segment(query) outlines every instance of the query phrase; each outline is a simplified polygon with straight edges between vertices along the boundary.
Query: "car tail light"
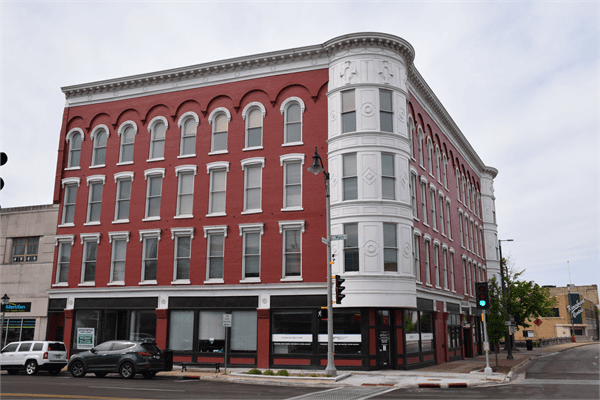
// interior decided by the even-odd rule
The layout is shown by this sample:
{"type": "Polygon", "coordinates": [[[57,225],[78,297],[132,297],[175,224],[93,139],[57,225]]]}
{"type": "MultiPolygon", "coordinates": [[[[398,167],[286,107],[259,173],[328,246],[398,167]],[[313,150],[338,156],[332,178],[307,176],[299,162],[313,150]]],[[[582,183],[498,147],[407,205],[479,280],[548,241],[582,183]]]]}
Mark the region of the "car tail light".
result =
{"type": "Polygon", "coordinates": [[[148,352],[137,352],[138,355],[142,357],[151,357],[152,355],[152,353],[148,352]]]}
{"type": "Polygon", "coordinates": [[[43,359],[48,359],[48,352],[44,352],[43,355],[43,359]]]}

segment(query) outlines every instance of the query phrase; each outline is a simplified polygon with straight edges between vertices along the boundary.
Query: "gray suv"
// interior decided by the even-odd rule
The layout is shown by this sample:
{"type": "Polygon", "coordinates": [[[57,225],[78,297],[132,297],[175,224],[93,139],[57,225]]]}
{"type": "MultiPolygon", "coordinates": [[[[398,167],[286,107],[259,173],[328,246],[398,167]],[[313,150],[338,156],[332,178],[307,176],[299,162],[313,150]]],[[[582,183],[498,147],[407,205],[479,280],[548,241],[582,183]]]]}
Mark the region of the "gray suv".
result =
{"type": "Polygon", "coordinates": [[[122,378],[132,379],[138,372],[145,378],[149,379],[154,377],[158,371],[165,371],[165,361],[164,354],[154,341],[145,340],[141,341],[131,340],[117,340],[105,342],[89,350],[72,355],[68,364],[68,371],[76,378],[83,377],[87,372],[92,372],[98,377],[103,377],[110,373],[119,373],[122,378]]]}

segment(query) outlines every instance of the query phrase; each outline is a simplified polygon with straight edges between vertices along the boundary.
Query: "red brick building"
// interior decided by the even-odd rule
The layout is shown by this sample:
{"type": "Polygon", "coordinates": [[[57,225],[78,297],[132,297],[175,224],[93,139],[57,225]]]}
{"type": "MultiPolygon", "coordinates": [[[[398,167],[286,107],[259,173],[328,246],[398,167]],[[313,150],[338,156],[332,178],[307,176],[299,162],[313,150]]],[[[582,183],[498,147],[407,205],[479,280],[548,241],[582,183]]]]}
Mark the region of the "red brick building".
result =
{"type": "Polygon", "coordinates": [[[346,278],[346,299],[335,307],[334,323],[336,367],[357,369],[412,368],[471,355],[481,349],[481,332],[474,316],[474,283],[497,271],[496,230],[492,181],[498,171],[485,166],[413,65],[414,49],[401,38],[377,32],[341,36],[323,44],[62,88],[68,101],[63,115],[54,200],[60,204],[55,261],[49,309],[49,339],[63,339],[74,352],[107,340],[155,337],[160,347],[174,349],[176,361],[223,361],[225,342],[222,314],[232,313],[233,323],[228,340],[230,364],[240,366],[321,368],[326,364],[326,322],[316,314],[326,302],[325,201],[323,180],[306,171],[316,146],[331,175],[331,233],[349,235],[347,240],[332,242],[333,272],[346,278]]]}

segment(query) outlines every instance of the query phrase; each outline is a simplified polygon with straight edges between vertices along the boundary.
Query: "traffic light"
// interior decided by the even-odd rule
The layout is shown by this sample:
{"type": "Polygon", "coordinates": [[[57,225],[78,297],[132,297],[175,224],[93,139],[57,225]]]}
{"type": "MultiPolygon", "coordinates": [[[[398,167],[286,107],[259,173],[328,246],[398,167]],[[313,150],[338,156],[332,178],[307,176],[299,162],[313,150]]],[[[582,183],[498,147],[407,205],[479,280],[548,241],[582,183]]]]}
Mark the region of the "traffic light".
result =
{"type": "Polygon", "coordinates": [[[317,314],[319,319],[327,319],[328,317],[328,311],[327,307],[322,307],[318,310],[317,314]]]}
{"type": "Polygon", "coordinates": [[[343,282],[346,280],[339,275],[335,275],[336,295],[336,304],[341,304],[343,299],[346,295],[341,293],[345,290],[345,286],[342,286],[343,282]]]}
{"type": "Polygon", "coordinates": [[[490,307],[488,284],[487,282],[476,282],[476,303],[477,309],[489,309],[490,307]]]}
{"type": "MultiPolygon", "coordinates": [[[[8,158],[6,153],[4,152],[0,152],[0,166],[2,166],[7,163],[8,158]]],[[[0,191],[4,186],[4,182],[2,178],[0,178],[0,191]]]]}

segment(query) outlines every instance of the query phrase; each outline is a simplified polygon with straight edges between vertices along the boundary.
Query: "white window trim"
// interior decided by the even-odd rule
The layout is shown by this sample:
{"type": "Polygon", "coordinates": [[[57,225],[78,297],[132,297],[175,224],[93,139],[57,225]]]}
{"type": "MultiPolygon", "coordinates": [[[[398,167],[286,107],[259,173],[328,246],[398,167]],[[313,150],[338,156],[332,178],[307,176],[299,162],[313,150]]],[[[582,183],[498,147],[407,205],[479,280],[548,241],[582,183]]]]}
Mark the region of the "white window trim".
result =
{"type": "MultiPolygon", "coordinates": [[[[87,226],[99,225],[102,223],[99,221],[89,221],[91,204],[91,187],[88,191],[88,198],[87,207],[86,222],[82,225],[87,226]]],[[[88,187],[90,187],[90,183],[99,183],[101,182],[103,186],[105,185],[106,177],[105,175],[94,175],[86,177],[86,182],[88,187]]],[[[102,199],[101,202],[102,204],[102,199]]]]}
{"type": "Polygon", "coordinates": [[[265,164],[265,157],[254,157],[241,160],[241,166],[244,173],[244,189],[243,210],[240,214],[249,214],[262,213],[263,187],[263,183],[262,174],[265,164]],[[261,165],[261,173],[260,186],[261,190],[260,203],[260,208],[256,209],[247,209],[246,200],[246,183],[246,167],[253,166],[256,165],[261,165]]]}
{"type": "MultiPolygon", "coordinates": [[[[118,137],[121,137],[123,133],[128,126],[131,126],[133,129],[134,135],[137,136],[138,130],[137,124],[133,121],[132,120],[128,120],[124,122],[123,122],[118,129],[117,133],[118,137]]],[[[119,166],[124,165],[130,165],[134,163],[133,161],[129,161],[123,162],[121,160],[121,148],[122,144],[120,141],[119,146],[119,162],[115,165],[119,166]]]]}
{"type": "MultiPolygon", "coordinates": [[[[128,244],[130,240],[130,231],[119,231],[117,232],[108,232],[109,239],[109,243],[113,244],[113,240],[125,240],[128,244]]],[[[122,281],[113,281],[111,280],[113,276],[114,270],[114,250],[115,249],[111,248],[111,255],[110,266],[109,281],[106,286],[124,286],[126,282],[122,281]]]]}
{"type": "MultiPolygon", "coordinates": [[[[416,282],[417,283],[422,285],[420,269],[421,262],[420,251],[420,245],[415,254],[419,264],[416,270],[415,278],[416,282]]],[[[420,238],[422,237],[422,233],[419,229],[415,228],[413,230],[413,245],[415,240],[415,236],[416,236],[420,239],[417,239],[417,243],[419,243],[421,239],[420,238]]],[[[415,258],[413,255],[412,259],[413,267],[414,269],[414,264],[415,258]]]]}
{"type": "Polygon", "coordinates": [[[150,122],[147,129],[149,134],[150,134],[149,157],[147,161],[148,162],[160,161],[164,160],[164,150],[163,152],[163,156],[161,157],[150,158],[150,154],[152,150],[152,136],[153,132],[152,131],[158,122],[163,122],[165,125],[165,138],[164,140],[166,144],[166,136],[168,131],[169,125],[168,120],[163,116],[155,116],[150,122]]]}
{"type": "Polygon", "coordinates": [[[80,185],[81,179],[78,177],[72,177],[68,178],[65,178],[61,180],[61,184],[62,188],[63,188],[67,185],[76,183],[78,188],[80,185]]]}
{"type": "MultiPolygon", "coordinates": [[[[228,140],[229,138],[229,124],[231,120],[231,114],[227,108],[223,107],[218,107],[209,114],[208,122],[211,127],[216,116],[220,113],[225,113],[228,123],[228,140]]],[[[226,154],[228,153],[228,150],[222,150],[212,151],[213,145],[214,126],[211,130],[211,137],[210,150],[209,155],[226,154]]]]}
{"type": "Polygon", "coordinates": [[[239,236],[242,237],[242,278],[239,283],[260,283],[261,281],[260,274],[261,276],[262,247],[262,240],[260,241],[259,246],[259,277],[245,278],[245,242],[244,233],[260,233],[260,237],[264,236],[264,223],[246,223],[244,224],[238,224],[239,228],[239,236]]]}
{"type": "MultiPolygon", "coordinates": [[[[176,246],[177,246],[175,241],[176,237],[181,236],[183,237],[188,236],[190,237],[190,262],[191,260],[191,242],[194,238],[195,227],[186,227],[182,228],[170,228],[171,232],[171,238],[174,243],[175,248],[173,254],[173,279],[171,284],[176,285],[180,285],[191,284],[191,279],[177,279],[177,253],[176,246]]],[[[191,268],[191,261],[190,266],[191,268]]]]}
{"type": "MultiPolygon", "coordinates": [[[[282,238],[282,278],[279,280],[282,282],[299,282],[303,281],[303,276],[302,253],[303,255],[302,247],[302,243],[301,241],[300,262],[300,276],[291,276],[287,277],[285,274],[285,240],[286,239],[282,238]]],[[[280,235],[283,235],[284,231],[290,229],[300,229],[302,235],[305,233],[305,220],[295,220],[291,221],[278,221],[280,235]]]]}
{"type": "Polygon", "coordinates": [[[408,116],[408,132],[409,148],[409,152],[410,158],[414,161],[416,161],[414,155],[414,144],[413,135],[415,131],[415,127],[414,120],[412,116],[409,111],[408,116]]]}
{"type": "MultiPolygon", "coordinates": [[[[179,178],[179,173],[187,173],[192,172],[195,177],[197,173],[197,165],[180,165],[175,168],[175,174],[177,178],[179,178]]],[[[181,214],[179,209],[180,205],[179,199],[180,183],[178,179],[177,186],[177,193],[176,212],[175,219],[193,218],[193,213],[189,214],[181,214]]],[[[195,181],[194,177],[192,184],[192,198],[193,200],[195,181]]]]}
{"type": "MultiPolygon", "coordinates": [[[[63,193],[63,203],[62,207],[61,224],[57,226],[60,227],[73,227],[75,226],[74,222],[64,222],[65,214],[65,209],[66,193],[63,193]]],[[[78,177],[74,177],[70,178],[66,178],[62,179],[61,184],[64,190],[65,186],[72,185],[76,183],[78,188],[80,185],[81,179],[78,177]]],[[[77,202],[75,202],[76,206],[77,202]]]]}
{"type": "MultiPolygon", "coordinates": [[[[157,249],[158,247],[158,243],[161,239],[161,228],[155,229],[139,230],[140,240],[142,244],[141,270],[141,273],[139,285],[157,285],[157,280],[151,280],[145,281],[143,278],[145,274],[145,252],[144,239],[149,238],[157,238],[157,249]]],[[[158,258],[158,250],[157,252],[157,260],[158,258]]],[[[158,269],[158,262],[157,267],[158,269]]]]}
{"type": "MultiPolygon", "coordinates": [[[[76,134],[80,134],[82,143],[83,144],[85,137],[84,131],[80,128],[72,128],[66,135],[66,139],[65,139],[68,144],[67,155],[67,165],[70,165],[71,159],[71,148],[70,148],[72,137],[76,134]]],[[[80,166],[68,167],[63,170],[80,170],[81,168],[81,157],[80,160],[80,166]]],[[[79,149],[81,155],[81,148],[80,150],[79,149]]]]}
{"type": "MultiPolygon", "coordinates": [[[[129,218],[120,220],[116,219],[118,214],[118,209],[117,205],[119,192],[119,180],[130,180],[132,184],[134,177],[134,172],[128,171],[116,173],[114,175],[115,184],[117,185],[115,193],[115,212],[113,218],[112,224],[129,223],[129,218]]],[[[131,192],[130,194],[130,206],[131,204],[131,192]]]]}
{"type": "MultiPolygon", "coordinates": [[[[228,225],[216,225],[212,226],[203,226],[204,238],[208,240],[208,236],[212,234],[223,234],[225,240],[227,237],[228,225]]],[[[224,283],[224,279],[221,278],[217,279],[214,278],[210,279],[208,278],[209,274],[209,260],[210,255],[209,244],[207,241],[206,262],[206,279],[204,282],[205,284],[224,283]]],[[[223,258],[225,253],[224,249],[225,241],[224,239],[223,250],[223,258]]],[[[223,270],[223,275],[225,272],[223,270]]]]}
{"type": "MultiPolygon", "coordinates": [[[[163,180],[165,176],[165,168],[155,168],[149,169],[144,171],[144,176],[146,181],[148,181],[148,178],[152,176],[156,176],[160,175],[163,180]]],[[[148,184],[146,188],[145,205],[145,218],[141,221],[154,221],[162,219],[159,214],[159,216],[149,217],[147,216],[148,210],[148,199],[149,188],[148,184]]],[[[162,196],[163,182],[161,182],[161,207],[162,205],[162,196]]]]}
{"type": "MultiPolygon", "coordinates": [[[[189,111],[180,116],[177,125],[180,130],[180,149],[179,154],[177,158],[185,158],[196,157],[195,148],[193,154],[182,155],[181,153],[183,149],[183,126],[187,119],[191,118],[195,120],[197,124],[197,128],[200,124],[200,120],[197,114],[193,111],[189,111]]],[[[196,139],[198,135],[197,129],[195,135],[196,139]]]]}
{"type": "MultiPolygon", "coordinates": [[[[93,282],[91,281],[88,282],[84,281],[85,273],[85,265],[86,261],[85,256],[85,242],[94,242],[98,245],[100,244],[100,240],[101,234],[99,233],[80,233],[81,245],[84,247],[83,250],[80,278],[80,282],[78,286],[95,286],[95,278],[93,282]]],[[[96,251],[96,264],[98,264],[98,251],[96,251]]],[[[97,273],[97,267],[95,271],[97,273]]]]}
{"type": "Polygon", "coordinates": [[[453,247],[449,247],[448,254],[449,252],[449,262],[451,270],[451,281],[450,288],[452,293],[456,293],[455,279],[454,260],[455,251],[453,247]]]}
{"type": "Polygon", "coordinates": [[[291,146],[303,145],[303,136],[302,132],[303,122],[303,116],[305,109],[305,104],[301,98],[293,96],[294,97],[290,97],[283,101],[280,107],[280,112],[284,117],[284,127],[283,140],[282,147],[291,146]],[[285,115],[287,111],[287,107],[293,103],[297,103],[301,109],[300,121],[301,127],[301,140],[294,142],[285,142],[286,132],[286,119],[285,115]]]}
{"type": "MultiPolygon", "coordinates": [[[[208,210],[210,211],[212,206],[211,199],[211,194],[210,190],[212,182],[212,178],[211,173],[212,170],[218,170],[225,169],[226,174],[225,177],[225,194],[227,191],[227,174],[229,171],[229,165],[230,165],[228,161],[219,161],[217,162],[213,162],[206,165],[207,169],[207,173],[209,176],[209,199],[208,210]]],[[[220,212],[210,213],[210,212],[205,216],[209,217],[222,216],[226,216],[226,212],[220,212]]],[[[225,201],[227,195],[225,195],[225,201]]]]}
{"type": "Polygon", "coordinates": [[[262,103],[254,101],[245,106],[242,113],[242,118],[245,122],[244,130],[245,129],[244,147],[241,151],[247,151],[263,149],[264,137],[264,119],[266,115],[266,110],[262,103]],[[248,147],[248,128],[246,118],[248,114],[253,108],[257,108],[261,111],[262,117],[261,124],[261,145],[259,146],[248,147]]]}
{"type": "Polygon", "coordinates": [[[82,139],[82,143],[85,139],[85,135],[84,131],[80,128],[72,128],[66,135],[66,142],[70,142],[72,139],[73,135],[77,133],[81,134],[82,139]]]}
{"type": "MultiPolygon", "coordinates": [[[[106,131],[107,139],[107,143],[108,145],[108,140],[110,136],[110,130],[107,125],[103,124],[99,124],[93,128],[90,134],[90,137],[92,141],[92,162],[93,164],[96,149],[95,144],[96,134],[97,136],[98,131],[102,129],[106,131]]],[[[94,165],[90,165],[89,168],[91,169],[105,167],[106,163],[106,158],[103,164],[94,165]]],[[[105,158],[108,153],[106,151],[105,153],[105,158]]]]}
{"type": "MultiPolygon", "coordinates": [[[[290,162],[301,161],[301,171],[305,161],[305,155],[302,153],[294,153],[292,154],[286,154],[280,156],[280,166],[284,167],[283,176],[283,200],[285,203],[285,163],[290,162]]],[[[283,206],[280,211],[300,211],[305,210],[301,204],[300,206],[290,207],[283,206]]],[[[300,186],[301,190],[300,194],[301,202],[302,204],[303,186],[303,175],[301,172],[300,177],[300,186]]]]}
{"type": "Polygon", "coordinates": [[[108,232],[109,239],[109,243],[112,243],[113,239],[123,239],[127,241],[128,244],[130,240],[130,231],[116,231],[114,232],[108,232]]]}
{"type": "MultiPolygon", "coordinates": [[[[71,247],[73,247],[75,242],[75,235],[55,235],[55,247],[59,247],[61,243],[62,244],[66,245],[70,243],[71,247]]],[[[58,282],[60,275],[60,269],[59,271],[60,263],[60,258],[57,262],[57,266],[56,275],[52,287],[67,287],[69,286],[68,282],[58,282]]],[[[60,252],[58,252],[58,257],[60,257],[60,252]]],[[[69,262],[70,265],[70,259],[69,262]]]]}

